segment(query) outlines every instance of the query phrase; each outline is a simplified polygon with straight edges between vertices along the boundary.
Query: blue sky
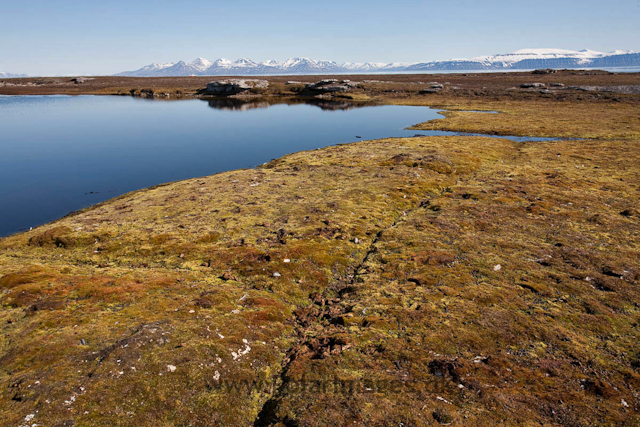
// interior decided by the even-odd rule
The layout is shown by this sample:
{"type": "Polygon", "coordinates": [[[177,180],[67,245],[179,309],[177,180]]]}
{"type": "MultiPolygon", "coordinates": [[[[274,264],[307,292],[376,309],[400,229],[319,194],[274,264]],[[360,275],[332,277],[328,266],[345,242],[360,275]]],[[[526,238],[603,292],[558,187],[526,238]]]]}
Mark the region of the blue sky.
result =
{"type": "Polygon", "coordinates": [[[73,74],[109,74],[139,68],[152,62],[190,61],[200,56],[210,59],[248,57],[257,61],[301,56],[339,61],[372,61],[385,62],[442,60],[508,52],[522,48],[549,48],[610,50],[621,49],[640,50],[640,0],[540,0],[536,1],[474,0],[422,1],[414,0],[380,1],[327,0],[322,2],[237,0],[233,1],[171,0],[110,0],[94,1],[26,0],[16,1],[0,0],[0,71],[38,75],[73,74]]]}

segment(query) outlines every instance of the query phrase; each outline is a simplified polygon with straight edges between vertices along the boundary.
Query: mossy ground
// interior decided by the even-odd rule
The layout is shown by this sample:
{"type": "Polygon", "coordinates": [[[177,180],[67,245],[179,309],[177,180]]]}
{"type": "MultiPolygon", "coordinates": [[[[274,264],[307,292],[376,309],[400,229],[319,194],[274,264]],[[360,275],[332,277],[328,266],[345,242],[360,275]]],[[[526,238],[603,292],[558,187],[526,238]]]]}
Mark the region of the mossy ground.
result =
{"type": "Polygon", "coordinates": [[[439,122],[422,125],[465,131],[594,138],[524,143],[485,137],[429,137],[367,141],[289,155],[254,170],[242,170],[163,185],[126,195],[37,229],[0,240],[0,411],[4,425],[160,425],[283,426],[360,425],[639,425],[640,398],[639,192],[640,124],[634,103],[619,107],[593,103],[474,102],[456,103],[457,109],[492,109],[503,114],[456,113],[439,122]]]}
{"type": "MultiPolygon", "coordinates": [[[[528,101],[507,101],[467,100],[441,99],[437,105],[447,110],[443,114],[446,118],[414,126],[412,129],[428,130],[448,130],[460,132],[523,136],[612,139],[640,139],[640,119],[638,104],[630,102],[558,102],[554,100],[539,99],[528,101]],[[494,111],[498,114],[477,113],[472,111],[494,111]]],[[[406,103],[404,100],[397,103],[406,103]]]]}

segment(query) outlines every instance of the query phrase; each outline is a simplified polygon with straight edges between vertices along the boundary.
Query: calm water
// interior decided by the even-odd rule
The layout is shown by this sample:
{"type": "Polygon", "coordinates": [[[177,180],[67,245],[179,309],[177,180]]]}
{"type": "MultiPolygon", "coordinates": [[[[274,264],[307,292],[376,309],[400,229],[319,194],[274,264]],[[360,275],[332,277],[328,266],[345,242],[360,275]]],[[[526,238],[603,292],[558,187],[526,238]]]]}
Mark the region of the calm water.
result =
{"type": "Polygon", "coordinates": [[[212,174],[233,169],[252,167],[289,153],[362,139],[408,136],[416,134],[447,134],[447,132],[421,132],[404,130],[407,126],[442,117],[427,107],[385,106],[354,108],[339,104],[293,105],[242,104],[235,102],[209,102],[201,100],[188,100],[171,102],[146,100],[129,97],[87,96],[0,96],[0,237],[54,220],[68,213],[127,192],[161,183],[212,174]]]}

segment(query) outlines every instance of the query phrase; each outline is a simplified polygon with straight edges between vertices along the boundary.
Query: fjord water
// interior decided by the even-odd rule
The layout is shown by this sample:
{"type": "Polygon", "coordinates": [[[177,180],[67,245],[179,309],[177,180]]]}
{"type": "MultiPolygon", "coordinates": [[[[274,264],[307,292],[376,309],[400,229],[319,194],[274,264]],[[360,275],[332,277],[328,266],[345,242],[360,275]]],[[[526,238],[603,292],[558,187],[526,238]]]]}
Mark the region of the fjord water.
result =
{"type": "Polygon", "coordinates": [[[358,140],[357,136],[367,139],[414,135],[415,131],[403,130],[408,126],[439,117],[435,111],[424,107],[380,106],[342,110],[324,110],[315,105],[273,105],[267,108],[238,109],[240,105],[192,100],[170,102],[147,100],[129,97],[87,96],[2,96],[0,103],[0,237],[54,220],[74,211],[130,191],[166,182],[213,174],[218,172],[255,166],[288,153],[358,140]]]}

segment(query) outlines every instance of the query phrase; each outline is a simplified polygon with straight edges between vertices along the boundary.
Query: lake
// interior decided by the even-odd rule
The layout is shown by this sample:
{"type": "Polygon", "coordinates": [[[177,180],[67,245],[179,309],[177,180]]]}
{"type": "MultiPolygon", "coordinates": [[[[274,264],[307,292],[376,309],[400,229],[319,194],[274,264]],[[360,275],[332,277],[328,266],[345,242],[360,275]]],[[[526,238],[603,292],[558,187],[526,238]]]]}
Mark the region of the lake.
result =
{"type": "Polygon", "coordinates": [[[264,102],[244,103],[230,100],[208,101],[197,99],[174,101],[148,100],[130,97],[97,96],[0,96],[0,236],[4,236],[57,219],[71,212],[134,190],[166,182],[208,175],[235,169],[252,167],[289,153],[364,139],[452,134],[448,132],[405,130],[407,126],[442,117],[433,108],[405,106],[369,106],[355,109],[352,104],[324,102],[270,105],[264,102]]]}

